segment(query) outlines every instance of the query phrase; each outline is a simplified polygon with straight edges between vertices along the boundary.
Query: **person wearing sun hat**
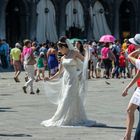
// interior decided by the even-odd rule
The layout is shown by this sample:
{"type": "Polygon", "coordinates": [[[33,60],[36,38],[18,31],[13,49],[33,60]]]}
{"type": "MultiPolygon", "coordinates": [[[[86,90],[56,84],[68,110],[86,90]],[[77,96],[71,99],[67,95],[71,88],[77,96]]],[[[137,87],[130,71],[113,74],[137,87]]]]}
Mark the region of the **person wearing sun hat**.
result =
{"type": "MultiPolygon", "coordinates": [[[[133,39],[132,37],[131,39],[130,37],[129,42],[135,45],[136,46],[136,50],[129,54],[128,57],[132,64],[134,64],[137,68],[138,69],[137,73],[133,79],[131,81],[126,87],[124,91],[123,92],[122,96],[124,97],[128,95],[128,91],[136,82],[137,84],[137,88],[134,93],[129,103],[127,110],[127,127],[126,132],[124,138],[124,140],[130,140],[134,122],[134,114],[136,110],[140,105],[140,34],[136,34],[133,39]]],[[[140,121],[136,130],[136,131],[134,140],[139,140],[140,138],[140,121]]]]}
{"type": "Polygon", "coordinates": [[[137,58],[138,54],[140,54],[140,34],[137,34],[133,37],[135,38],[131,38],[130,37],[129,42],[135,45],[136,46],[136,50],[130,54],[128,55],[130,56],[128,56],[132,64],[133,63],[136,67],[136,68],[140,70],[140,60],[138,59],[137,58]]]}

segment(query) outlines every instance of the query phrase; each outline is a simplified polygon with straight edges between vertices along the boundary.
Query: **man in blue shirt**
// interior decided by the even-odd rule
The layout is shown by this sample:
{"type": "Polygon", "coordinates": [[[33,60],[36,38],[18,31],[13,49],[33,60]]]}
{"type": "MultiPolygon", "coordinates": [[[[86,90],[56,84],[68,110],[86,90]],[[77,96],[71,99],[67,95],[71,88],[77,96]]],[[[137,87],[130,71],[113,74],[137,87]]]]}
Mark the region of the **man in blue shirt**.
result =
{"type": "Polygon", "coordinates": [[[0,39],[0,57],[2,66],[4,69],[8,68],[8,59],[7,58],[9,54],[9,47],[5,42],[4,43],[2,39],[0,39]]]}

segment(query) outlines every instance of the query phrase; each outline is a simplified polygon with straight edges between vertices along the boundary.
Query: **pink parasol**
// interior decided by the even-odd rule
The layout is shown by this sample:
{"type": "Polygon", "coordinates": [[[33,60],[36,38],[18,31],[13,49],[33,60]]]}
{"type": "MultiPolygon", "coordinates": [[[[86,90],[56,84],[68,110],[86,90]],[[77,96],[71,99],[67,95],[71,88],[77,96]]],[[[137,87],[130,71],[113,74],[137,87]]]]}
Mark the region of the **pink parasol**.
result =
{"type": "Polygon", "coordinates": [[[113,43],[115,41],[115,37],[111,35],[104,35],[100,38],[99,42],[109,43],[113,43]]]}

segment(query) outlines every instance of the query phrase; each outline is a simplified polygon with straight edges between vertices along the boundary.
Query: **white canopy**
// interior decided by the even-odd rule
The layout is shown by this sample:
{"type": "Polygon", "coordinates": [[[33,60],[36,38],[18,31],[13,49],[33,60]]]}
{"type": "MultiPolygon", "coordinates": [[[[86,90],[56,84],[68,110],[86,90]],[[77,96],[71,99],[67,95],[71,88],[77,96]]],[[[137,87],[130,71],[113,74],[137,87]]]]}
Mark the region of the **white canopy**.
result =
{"type": "Polygon", "coordinates": [[[90,7],[91,25],[92,29],[94,38],[97,40],[99,40],[101,36],[107,34],[111,34],[109,27],[108,27],[106,19],[104,13],[104,8],[100,2],[98,0],[94,5],[93,7],[90,7]]]}
{"type": "Polygon", "coordinates": [[[37,39],[39,42],[43,42],[47,40],[54,42],[56,42],[58,38],[56,28],[55,10],[53,3],[49,0],[40,0],[40,1],[37,6],[38,19],[37,20],[37,39]]]}
{"type": "Polygon", "coordinates": [[[85,26],[84,21],[84,15],[83,8],[79,0],[70,0],[66,6],[66,29],[69,30],[69,28],[74,26],[83,30],[84,30],[85,26]]]}

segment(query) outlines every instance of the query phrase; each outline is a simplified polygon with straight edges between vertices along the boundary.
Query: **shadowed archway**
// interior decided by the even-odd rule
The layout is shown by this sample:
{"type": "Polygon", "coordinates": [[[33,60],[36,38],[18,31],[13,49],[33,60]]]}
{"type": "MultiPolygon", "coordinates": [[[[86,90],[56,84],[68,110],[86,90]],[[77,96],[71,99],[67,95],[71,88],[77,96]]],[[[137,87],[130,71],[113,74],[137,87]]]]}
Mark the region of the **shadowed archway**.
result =
{"type": "Polygon", "coordinates": [[[128,38],[129,38],[129,37],[134,35],[136,30],[136,23],[135,19],[136,21],[135,17],[136,15],[134,6],[132,2],[127,0],[125,0],[121,3],[119,11],[120,18],[119,22],[120,20],[120,25],[119,23],[120,27],[119,26],[120,30],[120,35],[121,39],[128,38]]]}
{"type": "Polygon", "coordinates": [[[14,45],[17,41],[21,41],[25,38],[26,38],[28,33],[27,32],[28,16],[27,8],[23,0],[9,0],[6,8],[6,38],[8,42],[12,45],[14,45]]]}
{"type": "Polygon", "coordinates": [[[66,12],[65,10],[66,14],[66,34],[68,38],[82,38],[84,35],[85,28],[84,13],[84,9],[82,4],[80,0],[70,0],[66,5],[66,12]]]}

